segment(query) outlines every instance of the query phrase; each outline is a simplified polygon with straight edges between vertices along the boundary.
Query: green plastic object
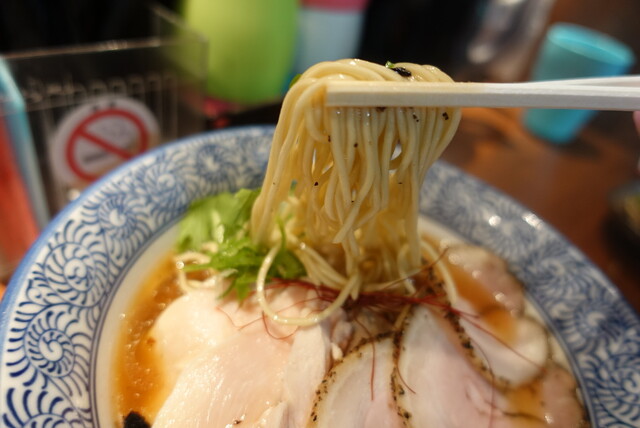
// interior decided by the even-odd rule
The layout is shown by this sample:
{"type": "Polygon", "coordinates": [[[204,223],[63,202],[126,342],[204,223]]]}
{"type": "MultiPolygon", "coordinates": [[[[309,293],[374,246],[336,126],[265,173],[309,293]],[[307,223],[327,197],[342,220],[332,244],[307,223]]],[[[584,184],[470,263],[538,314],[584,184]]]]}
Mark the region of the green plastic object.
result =
{"type": "Polygon", "coordinates": [[[213,97],[228,101],[249,104],[258,103],[278,98],[282,95],[291,73],[295,48],[297,25],[298,0],[184,0],[182,11],[185,20],[189,26],[209,38],[207,92],[213,97]]]}

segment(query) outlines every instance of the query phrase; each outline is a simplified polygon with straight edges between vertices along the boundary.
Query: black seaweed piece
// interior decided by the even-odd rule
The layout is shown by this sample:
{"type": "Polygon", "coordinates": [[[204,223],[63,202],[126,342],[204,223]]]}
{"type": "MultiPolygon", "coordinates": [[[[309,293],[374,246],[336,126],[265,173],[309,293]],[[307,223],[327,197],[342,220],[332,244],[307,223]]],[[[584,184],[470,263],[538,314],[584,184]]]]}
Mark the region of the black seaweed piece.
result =
{"type": "Polygon", "coordinates": [[[146,421],[144,417],[135,411],[131,411],[123,420],[123,428],[151,428],[151,425],[146,421]]]}

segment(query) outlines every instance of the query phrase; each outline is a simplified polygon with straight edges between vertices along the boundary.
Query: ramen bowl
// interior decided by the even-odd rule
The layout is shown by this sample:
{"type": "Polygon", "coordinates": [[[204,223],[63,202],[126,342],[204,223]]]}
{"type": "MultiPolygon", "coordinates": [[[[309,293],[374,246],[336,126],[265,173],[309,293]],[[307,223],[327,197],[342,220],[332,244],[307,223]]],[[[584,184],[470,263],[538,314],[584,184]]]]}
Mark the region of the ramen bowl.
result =
{"type": "MultiPolygon", "coordinates": [[[[192,201],[219,192],[260,186],[273,133],[273,127],[244,127],[199,135],[168,144],[132,160],[87,189],[52,221],[18,267],[1,304],[0,335],[0,416],[3,426],[114,427],[113,377],[114,344],[122,316],[143,281],[174,246],[177,224],[192,201]]],[[[476,179],[441,161],[432,166],[422,192],[420,206],[422,214],[471,242],[485,246],[506,259],[515,275],[525,284],[529,300],[538,311],[568,356],[568,361],[581,388],[587,415],[594,426],[638,426],[640,422],[640,322],[632,308],[623,300],[613,285],[574,247],[530,211],[476,179]]]]}

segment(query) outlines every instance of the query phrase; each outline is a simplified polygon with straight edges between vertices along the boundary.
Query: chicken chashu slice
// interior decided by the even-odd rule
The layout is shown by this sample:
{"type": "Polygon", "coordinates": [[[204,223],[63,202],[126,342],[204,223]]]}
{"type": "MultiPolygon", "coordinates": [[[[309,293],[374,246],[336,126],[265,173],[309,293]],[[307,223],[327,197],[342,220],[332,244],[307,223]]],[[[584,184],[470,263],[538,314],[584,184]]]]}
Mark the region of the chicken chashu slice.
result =
{"type": "Polygon", "coordinates": [[[540,322],[525,313],[525,301],[524,286],[509,270],[507,263],[501,258],[484,248],[466,244],[452,246],[447,249],[445,260],[455,279],[456,299],[451,302],[451,307],[463,315],[459,319],[460,324],[476,349],[482,352],[473,351],[487,373],[491,375],[490,381],[498,384],[503,388],[511,388],[526,384],[539,376],[551,353],[547,330],[540,322]]]}
{"type": "MultiPolygon", "coordinates": [[[[194,290],[174,301],[159,318],[150,333],[167,389],[158,393],[162,402],[157,413],[144,415],[154,422],[154,427],[189,428],[227,426],[241,423],[246,427],[299,428],[305,425],[313,403],[315,390],[330,366],[331,329],[343,321],[343,312],[339,311],[322,323],[302,328],[277,324],[262,318],[262,312],[254,297],[249,297],[241,304],[235,299],[220,300],[215,290],[194,290]]],[[[302,289],[288,288],[273,294],[271,303],[279,312],[291,316],[301,316],[310,293],[302,289]]],[[[341,335],[351,334],[349,329],[341,335]]]]}
{"type": "Polygon", "coordinates": [[[391,385],[395,348],[392,334],[380,336],[374,340],[365,341],[353,349],[338,363],[330,371],[320,384],[308,426],[315,428],[377,428],[381,427],[392,428],[401,428],[403,425],[394,401],[391,385]]]}
{"type": "Polygon", "coordinates": [[[552,427],[574,428],[588,426],[582,408],[576,394],[576,385],[572,378],[565,370],[550,362],[542,377],[530,385],[526,385],[517,390],[504,391],[496,388],[469,358],[457,329],[458,324],[425,307],[414,307],[396,341],[398,349],[398,358],[392,384],[399,414],[404,415],[403,421],[406,427],[425,428],[488,427],[494,428],[513,427],[533,428],[552,427]],[[540,403],[549,403],[544,408],[540,403]]]}
{"type": "Polygon", "coordinates": [[[445,293],[445,284],[434,282],[429,284],[433,294],[440,297],[440,313],[451,321],[465,345],[465,351],[491,383],[503,389],[510,389],[530,382],[539,376],[551,355],[551,351],[547,329],[536,319],[525,312],[525,293],[523,284],[509,271],[507,263],[501,258],[484,248],[467,244],[447,245],[443,258],[438,262],[445,264],[453,280],[445,293]]]}

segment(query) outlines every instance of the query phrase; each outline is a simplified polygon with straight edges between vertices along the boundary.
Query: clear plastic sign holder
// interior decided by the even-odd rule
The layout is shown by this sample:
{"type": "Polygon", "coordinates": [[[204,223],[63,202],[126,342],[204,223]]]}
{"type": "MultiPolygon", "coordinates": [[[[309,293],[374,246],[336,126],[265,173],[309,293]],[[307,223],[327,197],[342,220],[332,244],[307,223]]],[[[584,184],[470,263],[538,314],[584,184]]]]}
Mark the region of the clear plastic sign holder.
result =
{"type": "MultiPolygon", "coordinates": [[[[51,217],[77,196],[83,189],[102,175],[129,159],[160,144],[204,130],[206,122],[202,107],[207,69],[207,40],[184,24],[179,16],[159,6],[151,6],[149,10],[150,35],[141,39],[113,40],[87,45],[42,49],[6,54],[0,61],[0,118],[6,129],[4,143],[11,148],[0,159],[2,174],[18,171],[12,191],[23,189],[38,229],[44,227],[51,217]]],[[[0,236],[11,222],[0,219],[0,236]]],[[[0,266],[12,261],[3,260],[0,248],[0,266]]]]}

